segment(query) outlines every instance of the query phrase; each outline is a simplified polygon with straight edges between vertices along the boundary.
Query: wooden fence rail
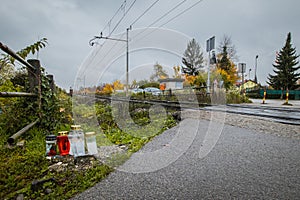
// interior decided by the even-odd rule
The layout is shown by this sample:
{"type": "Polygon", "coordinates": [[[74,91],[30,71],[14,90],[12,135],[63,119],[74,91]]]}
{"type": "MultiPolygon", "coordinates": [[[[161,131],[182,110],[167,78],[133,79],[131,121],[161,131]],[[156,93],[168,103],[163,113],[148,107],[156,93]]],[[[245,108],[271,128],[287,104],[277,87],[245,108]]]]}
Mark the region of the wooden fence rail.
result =
{"type": "MultiPolygon", "coordinates": [[[[31,128],[38,123],[41,118],[42,114],[41,113],[42,101],[41,80],[41,68],[40,61],[36,59],[30,59],[26,61],[16,53],[5,45],[0,42],[0,48],[6,53],[14,58],[22,64],[25,65],[28,72],[28,78],[29,82],[28,91],[24,92],[6,92],[0,91],[0,97],[36,97],[37,99],[36,98],[38,105],[37,113],[38,119],[31,123],[26,126],[9,138],[7,142],[10,144],[13,144],[17,138],[27,131],[31,128]]],[[[54,87],[53,76],[51,75],[47,77],[50,78],[50,83],[52,87],[54,87]]]]}
{"type": "Polygon", "coordinates": [[[37,97],[37,94],[33,93],[17,92],[0,92],[0,97],[37,97]]]}
{"type": "Polygon", "coordinates": [[[10,137],[9,137],[7,141],[9,145],[10,144],[11,145],[15,143],[15,140],[19,137],[24,133],[34,126],[36,124],[39,122],[39,119],[35,120],[35,121],[31,123],[26,126],[10,137]]]}
{"type": "Polygon", "coordinates": [[[0,42],[0,48],[5,52],[17,60],[23,64],[27,67],[32,69],[33,70],[35,69],[32,65],[27,62],[21,57],[12,50],[5,45],[0,42]]]}

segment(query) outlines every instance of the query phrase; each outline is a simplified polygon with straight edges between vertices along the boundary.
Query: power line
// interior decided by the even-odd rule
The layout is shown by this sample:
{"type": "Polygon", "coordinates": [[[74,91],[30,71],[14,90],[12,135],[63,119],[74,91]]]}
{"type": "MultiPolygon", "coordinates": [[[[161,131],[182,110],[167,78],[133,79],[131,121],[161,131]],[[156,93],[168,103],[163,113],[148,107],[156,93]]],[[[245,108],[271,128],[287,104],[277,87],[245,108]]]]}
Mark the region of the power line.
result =
{"type": "Polygon", "coordinates": [[[142,17],[156,4],[159,0],[157,0],[153,3],[140,15],[131,25],[132,26],[142,17]]]}
{"type": "MultiPolygon", "coordinates": [[[[127,14],[133,6],[135,4],[136,0],[133,1],[133,2],[128,9],[129,10],[126,10],[124,14],[120,20],[118,22],[113,29],[109,34],[108,37],[111,36],[111,35],[115,30],[127,14]]],[[[109,22],[113,19],[122,8],[124,8],[125,4],[126,4],[126,0],[125,0],[120,7],[113,16],[111,20],[109,22]]],[[[89,41],[89,43],[92,47],[94,43],[93,41],[98,38],[95,36],[94,38],[89,41]]],[[[94,60],[94,58],[102,48],[104,46],[102,45],[97,51],[95,55],[93,56],[92,60],[94,60]]],[[[109,52],[113,49],[115,45],[109,50],[109,52]]],[[[108,55],[109,54],[106,54],[103,59],[108,55]]],[[[91,60],[89,64],[92,62],[91,60]]],[[[103,32],[105,30],[104,28],[103,32]]],[[[102,31],[101,34],[102,36],[102,31]]]]}
{"type": "Polygon", "coordinates": [[[111,36],[111,35],[115,30],[124,18],[133,6],[135,4],[136,0],[133,1],[133,2],[128,9],[124,14],[122,18],[121,18],[113,29],[109,34],[108,37],[111,36]]]}
{"type": "MultiPolygon", "coordinates": [[[[136,35],[135,36],[132,40],[136,38],[143,33],[153,25],[168,15],[173,11],[183,4],[183,3],[187,1],[188,0],[184,0],[182,1],[172,8],[167,12],[163,15],[153,22],[145,29],[136,35]]],[[[142,37],[137,39],[138,40],[154,32],[156,29],[161,27],[165,25],[176,18],[183,14],[189,10],[194,7],[198,4],[204,0],[199,0],[199,1],[193,4],[189,7],[181,12],[177,15],[169,20],[165,23],[161,25],[149,33],[142,37]]],[[[135,21],[131,24],[135,23],[136,19],[135,21]]],[[[123,48],[126,46],[124,45],[122,48],[123,48]]],[[[152,6],[151,4],[150,8],[152,6]]],[[[142,13],[141,17],[143,15],[142,13]]],[[[114,48],[115,44],[113,47],[114,48]]],[[[111,48],[110,51],[112,50],[111,48]]],[[[155,1],[154,3],[156,3],[155,1]]],[[[146,10],[148,10],[147,8],[146,10]]]]}
{"type": "Polygon", "coordinates": [[[202,2],[203,1],[205,0],[199,0],[199,1],[195,3],[178,14],[163,24],[158,27],[161,27],[167,24],[173,20],[186,12],[194,7],[198,4],[202,2]]]}
{"type": "MultiPolygon", "coordinates": [[[[198,4],[202,2],[203,1],[205,0],[200,0],[198,1],[175,16],[170,19],[166,22],[157,27],[152,31],[149,33],[138,39],[136,40],[138,40],[145,37],[149,35],[155,31],[159,28],[160,28],[167,24],[173,20],[186,12],[194,7],[198,4]]],[[[133,39],[140,35],[153,25],[155,23],[153,23],[150,25],[145,29],[141,32],[136,35],[133,39]]],[[[177,5],[168,12],[168,13],[172,10],[176,9],[177,7],[183,3],[185,2],[183,1],[177,5]]],[[[158,20],[155,21],[155,22],[156,23],[158,20]]],[[[166,16],[166,14],[163,15],[166,16]]],[[[162,20],[162,17],[161,18],[162,20]]]]}
{"type": "Polygon", "coordinates": [[[112,21],[121,9],[124,8],[125,4],[126,6],[126,0],[124,0],[124,1],[115,13],[108,22],[105,26],[101,32],[105,32],[103,31],[107,28],[106,27],[110,26],[112,21]]]}
{"type": "MultiPolygon", "coordinates": [[[[131,4],[129,8],[127,9],[122,17],[115,26],[112,31],[111,31],[107,37],[110,37],[111,35],[119,25],[125,17],[129,11],[130,11],[134,4],[135,4],[136,0],[134,0],[131,4]]],[[[113,46],[107,53],[103,58],[102,60],[104,60],[110,52],[115,47],[116,43],[113,46]]],[[[90,44],[92,47],[93,43],[91,42],[99,37],[95,36],[94,38],[90,40],[90,44]]],[[[97,53],[99,52],[102,47],[98,49],[97,53]]],[[[102,33],[101,31],[101,35],[102,37],[102,33]]]]}
{"type": "Polygon", "coordinates": [[[173,11],[183,4],[183,3],[187,1],[188,0],[184,0],[182,1],[172,8],[167,12],[153,22],[149,25],[147,26],[148,27],[136,35],[135,36],[133,39],[145,32],[146,30],[161,20],[168,15],[173,11]]]}
{"type": "Polygon", "coordinates": [[[153,25],[165,17],[173,11],[180,6],[185,2],[188,0],[184,0],[182,1],[174,7],[171,9],[166,13],[160,17],[148,26],[149,27],[153,26],[153,25]]]}
{"type": "MultiPolygon", "coordinates": [[[[166,13],[157,19],[153,22],[144,30],[138,34],[133,38],[132,39],[136,38],[137,36],[141,34],[156,23],[163,19],[173,11],[183,4],[183,3],[187,1],[188,0],[184,0],[182,1],[171,9],[166,13]]],[[[152,33],[159,28],[167,24],[183,14],[194,7],[198,4],[205,0],[200,0],[193,4],[189,7],[185,9],[181,12],[170,19],[166,22],[162,24],[158,27],[146,35],[146,36],[152,33]]],[[[134,0],[134,1],[130,6],[128,10],[126,11],[124,15],[119,21],[109,35],[109,37],[118,26],[121,22],[125,16],[133,6],[135,4],[136,0],[134,0]]],[[[135,23],[152,8],[159,0],[157,0],[147,8],[131,25],[132,25],[135,23]]],[[[114,43],[114,44],[104,56],[102,60],[101,61],[97,63],[97,65],[101,63],[110,53],[115,47],[117,42],[114,43]]],[[[145,37],[144,35],[143,37],[145,37]]],[[[122,48],[124,48],[123,46],[122,48]]]]}
{"type": "MultiPolygon", "coordinates": [[[[118,9],[111,18],[108,22],[104,27],[102,31],[101,32],[101,33],[105,31],[106,27],[110,26],[112,21],[116,16],[119,12],[120,10],[124,8],[126,4],[126,0],[124,0],[124,1],[118,9]]],[[[88,64],[89,66],[90,64],[94,59],[95,57],[99,52],[102,48],[104,44],[99,48],[98,48],[97,52],[94,55],[88,64]]],[[[92,47],[94,44],[94,42],[92,42],[96,39],[95,37],[89,41],[89,43],[92,47]]]]}

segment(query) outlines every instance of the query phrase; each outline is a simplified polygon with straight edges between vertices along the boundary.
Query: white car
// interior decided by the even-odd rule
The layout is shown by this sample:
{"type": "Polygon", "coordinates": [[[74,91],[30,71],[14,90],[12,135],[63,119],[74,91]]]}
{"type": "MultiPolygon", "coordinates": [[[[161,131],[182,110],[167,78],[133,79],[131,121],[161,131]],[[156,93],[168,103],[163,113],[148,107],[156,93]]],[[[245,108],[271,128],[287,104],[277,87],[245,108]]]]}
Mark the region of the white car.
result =
{"type": "Polygon", "coordinates": [[[131,92],[135,94],[139,93],[143,93],[145,91],[143,89],[139,88],[134,88],[136,89],[132,89],[131,92]]]}
{"type": "Polygon", "coordinates": [[[157,89],[159,88],[151,87],[147,87],[149,88],[145,88],[144,91],[148,93],[152,93],[150,94],[155,95],[157,96],[162,94],[161,90],[157,89]]]}

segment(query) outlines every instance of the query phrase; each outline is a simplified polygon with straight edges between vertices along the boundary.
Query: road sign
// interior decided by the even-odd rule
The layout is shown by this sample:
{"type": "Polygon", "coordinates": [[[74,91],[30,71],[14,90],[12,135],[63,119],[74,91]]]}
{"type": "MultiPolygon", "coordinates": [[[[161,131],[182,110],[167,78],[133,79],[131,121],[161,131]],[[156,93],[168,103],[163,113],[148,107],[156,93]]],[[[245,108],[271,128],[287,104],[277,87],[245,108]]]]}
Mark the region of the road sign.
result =
{"type": "Polygon", "coordinates": [[[207,40],[206,51],[208,52],[214,49],[215,49],[215,36],[211,37],[211,38],[207,40]]]}
{"type": "Polygon", "coordinates": [[[246,63],[239,63],[238,66],[238,73],[245,73],[246,71],[246,63]]]}

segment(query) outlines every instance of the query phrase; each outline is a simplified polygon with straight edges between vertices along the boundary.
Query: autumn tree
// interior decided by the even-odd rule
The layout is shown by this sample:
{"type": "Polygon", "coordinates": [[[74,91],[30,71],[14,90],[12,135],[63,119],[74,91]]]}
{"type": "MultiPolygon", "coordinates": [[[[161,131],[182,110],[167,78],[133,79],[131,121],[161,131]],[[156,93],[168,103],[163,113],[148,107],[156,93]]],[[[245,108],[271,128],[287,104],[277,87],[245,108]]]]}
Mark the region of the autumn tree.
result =
{"type": "Polygon", "coordinates": [[[218,67],[214,70],[216,70],[216,74],[218,74],[220,75],[223,82],[224,88],[227,90],[234,85],[239,78],[238,79],[237,73],[237,69],[235,64],[231,61],[230,62],[230,66],[227,70],[221,69],[223,68],[218,67]]]}
{"type": "Polygon", "coordinates": [[[298,59],[299,55],[296,55],[296,49],[292,47],[291,38],[291,33],[289,32],[287,36],[286,42],[284,46],[280,51],[276,57],[276,60],[274,65],[273,63],[274,70],[272,71],[276,74],[273,75],[269,74],[268,80],[270,80],[266,82],[273,87],[275,89],[280,89],[283,87],[286,89],[295,89],[296,85],[297,85],[297,81],[300,77],[300,73],[296,71],[300,70],[300,66],[298,64],[297,57],[298,59]]]}
{"type": "Polygon", "coordinates": [[[123,90],[124,88],[124,84],[122,84],[120,80],[115,80],[117,81],[114,81],[112,85],[113,85],[113,89],[116,90],[123,90]]]}
{"type": "Polygon", "coordinates": [[[200,45],[195,41],[197,40],[193,39],[192,40],[188,42],[187,47],[183,55],[182,62],[185,65],[183,66],[182,67],[182,71],[184,74],[193,75],[197,75],[199,72],[202,67],[203,69],[203,61],[204,63],[203,53],[201,50],[200,45]]]}
{"type": "Polygon", "coordinates": [[[219,53],[224,51],[224,48],[226,48],[227,56],[228,59],[234,61],[238,61],[237,51],[235,46],[232,41],[231,37],[227,35],[224,35],[222,39],[221,39],[219,44],[217,48],[217,50],[219,53]]]}
{"type": "Polygon", "coordinates": [[[177,78],[181,78],[180,69],[182,68],[179,66],[174,66],[173,68],[174,72],[174,76],[172,77],[177,78]]]}
{"type": "Polygon", "coordinates": [[[157,63],[154,66],[154,73],[150,76],[150,80],[151,82],[155,82],[159,80],[158,79],[168,78],[169,77],[167,73],[163,68],[163,66],[157,63]]]}
{"type": "Polygon", "coordinates": [[[224,46],[218,48],[219,53],[217,57],[217,67],[216,72],[220,74],[222,79],[224,83],[224,88],[228,89],[235,84],[235,83],[238,79],[236,66],[233,61],[234,57],[236,53],[234,45],[232,43],[230,38],[226,36],[224,36],[223,40],[224,41],[219,44],[224,46]]]}

